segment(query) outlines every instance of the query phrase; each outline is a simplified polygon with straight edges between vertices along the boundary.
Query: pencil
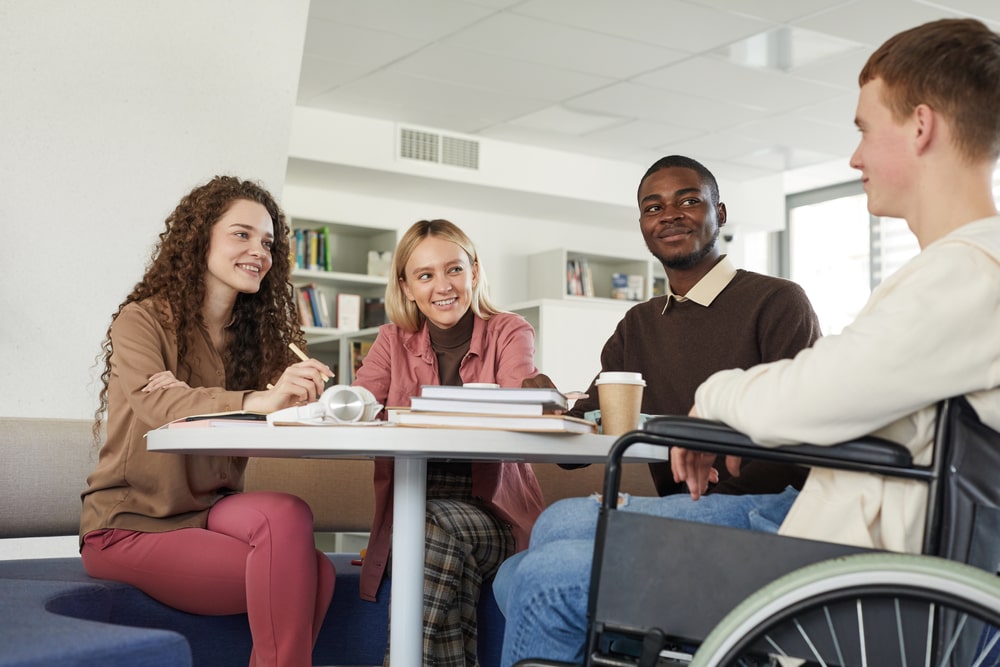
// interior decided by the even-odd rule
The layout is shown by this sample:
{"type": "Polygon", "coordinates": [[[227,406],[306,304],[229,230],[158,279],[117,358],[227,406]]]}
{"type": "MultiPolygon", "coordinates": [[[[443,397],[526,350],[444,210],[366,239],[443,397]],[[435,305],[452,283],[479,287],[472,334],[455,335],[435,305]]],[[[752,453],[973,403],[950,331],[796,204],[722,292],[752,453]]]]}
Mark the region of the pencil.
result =
{"type": "MultiPolygon", "coordinates": [[[[289,347],[302,361],[306,361],[310,358],[293,342],[289,343],[289,347]]],[[[322,377],[324,382],[326,382],[331,378],[324,374],[322,377]]]]}

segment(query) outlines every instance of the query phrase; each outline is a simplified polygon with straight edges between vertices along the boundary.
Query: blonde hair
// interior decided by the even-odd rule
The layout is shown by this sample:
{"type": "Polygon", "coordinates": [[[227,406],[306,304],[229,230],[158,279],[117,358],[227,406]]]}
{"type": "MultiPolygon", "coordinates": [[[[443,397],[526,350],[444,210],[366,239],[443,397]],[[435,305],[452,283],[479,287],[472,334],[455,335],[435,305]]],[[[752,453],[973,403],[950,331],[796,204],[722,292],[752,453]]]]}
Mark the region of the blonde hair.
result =
{"type": "Polygon", "coordinates": [[[403,290],[402,283],[405,279],[405,267],[416,246],[426,238],[432,236],[452,242],[461,247],[468,257],[471,265],[477,269],[478,278],[473,284],[471,296],[471,307],[475,315],[485,320],[501,311],[489,300],[486,274],[472,241],[456,224],[444,219],[422,220],[415,223],[405,232],[393,254],[391,278],[386,289],[386,313],[392,323],[406,331],[415,332],[421,328],[426,318],[414,302],[410,301],[403,290]]]}

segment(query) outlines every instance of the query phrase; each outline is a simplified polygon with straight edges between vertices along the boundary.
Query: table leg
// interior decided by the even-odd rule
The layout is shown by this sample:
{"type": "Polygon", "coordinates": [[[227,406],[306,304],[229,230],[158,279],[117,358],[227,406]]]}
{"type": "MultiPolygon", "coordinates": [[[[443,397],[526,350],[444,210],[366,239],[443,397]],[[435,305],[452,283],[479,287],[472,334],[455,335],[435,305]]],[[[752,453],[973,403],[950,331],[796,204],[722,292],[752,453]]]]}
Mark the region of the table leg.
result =
{"type": "Polygon", "coordinates": [[[398,457],[394,464],[394,495],[392,539],[392,580],[390,606],[390,661],[393,667],[420,667],[422,660],[423,600],[426,488],[426,459],[398,457]]]}

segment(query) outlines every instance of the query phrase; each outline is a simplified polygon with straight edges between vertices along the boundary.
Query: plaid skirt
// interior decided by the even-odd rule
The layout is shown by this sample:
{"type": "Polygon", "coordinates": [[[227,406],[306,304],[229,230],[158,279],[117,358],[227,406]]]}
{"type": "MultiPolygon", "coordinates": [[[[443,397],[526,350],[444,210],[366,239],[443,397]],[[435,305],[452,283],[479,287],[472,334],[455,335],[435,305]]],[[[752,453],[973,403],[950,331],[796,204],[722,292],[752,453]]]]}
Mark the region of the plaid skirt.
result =
{"type": "MultiPolygon", "coordinates": [[[[431,464],[428,468],[425,546],[422,664],[426,666],[477,667],[477,606],[483,581],[491,578],[505,559],[514,553],[515,541],[510,528],[491,514],[471,494],[472,479],[467,466],[431,464]]],[[[389,649],[387,644],[384,666],[389,666],[389,649]]]]}

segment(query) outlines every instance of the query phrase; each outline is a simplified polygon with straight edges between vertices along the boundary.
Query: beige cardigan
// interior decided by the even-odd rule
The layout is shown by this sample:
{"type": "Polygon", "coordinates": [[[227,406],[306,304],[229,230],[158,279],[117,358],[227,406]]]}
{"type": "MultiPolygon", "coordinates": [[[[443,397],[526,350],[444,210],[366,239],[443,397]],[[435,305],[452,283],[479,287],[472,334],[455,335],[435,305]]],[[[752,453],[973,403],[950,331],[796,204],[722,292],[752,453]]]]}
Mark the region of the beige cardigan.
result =
{"type": "MultiPolygon", "coordinates": [[[[714,374],[696,391],[696,407],[700,417],[721,421],[769,446],[801,442],[831,444],[871,433],[901,443],[911,451],[917,464],[931,461],[935,402],[964,393],[985,424],[1000,429],[1000,216],[969,223],[931,244],[877,288],[854,322],[839,335],[825,337],[793,359],[757,366],[746,371],[728,370],[714,374]]],[[[781,528],[782,534],[898,551],[920,552],[927,495],[923,483],[888,479],[873,475],[814,468],[781,528]]]]}

